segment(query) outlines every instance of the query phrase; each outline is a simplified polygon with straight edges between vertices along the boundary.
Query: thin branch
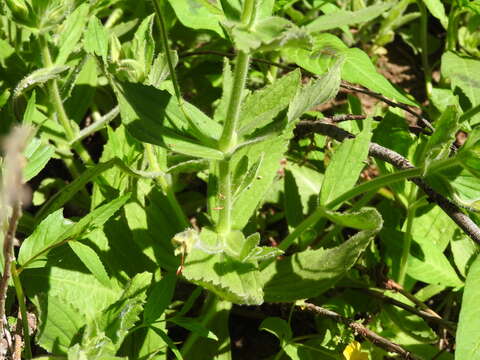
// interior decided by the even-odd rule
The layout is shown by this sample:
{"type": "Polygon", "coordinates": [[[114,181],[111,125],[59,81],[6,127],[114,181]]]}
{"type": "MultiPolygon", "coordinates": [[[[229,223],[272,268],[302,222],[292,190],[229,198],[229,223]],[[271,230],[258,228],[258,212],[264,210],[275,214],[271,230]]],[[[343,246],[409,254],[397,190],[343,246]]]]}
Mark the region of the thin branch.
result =
{"type": "Polygon", "coordinates": [[[360,291],[366,294],[377,298],[381,300],[418,316],[422,318],[426,321],[430,323],[435,324],[441,327],[446,329],[450,334],[455,335],[456,327],[455,323],[442,318],[437,315],[433,315],[429,312],[425,310],[420,310],[388,296],[387,296],[379,291],[361,288],[354,288],[354,290],[360,291]]]}
{"type": "Polygon", "coordinates": [[[392,342],[370,330],[360,323],[345,317],[335,312],[310,303],[304,303],[299,305],[301,309],[309,311],[321,316],[326,317],[340,323],[344,324],[354,331],[357,334],[361,336],[375,345],[389,352],[393,352],[401,355],[403,359],[414,360],[418,360],[420,359],[397,344],[392,342]]]}
{"type": "Polygon", "coordinates": [[[380,94],[364,88],[356,87],[346,83],[347,82],[342,82],[341,87],[348,90],[362,93],[368,95],[377,99],[385,103],[390,106],[394,107],[399,108],[409,113],[414,116],[418,119],[427,127],[433,132],[435,130],[429,121],[419,114],[415,112],[408,106],[404,104],[395,102],[387,98],[380,94]]]}
{"type": "MultiPolygon", "coordinates": [[[[480,229],[458,206],[448,199],[434,190],[421,178],[416,177],[410,179],[428,195],[430,202],[433,202],[440,206],[445,213],[474,241],[480,244],[480,229]]],[[[354,135],[342,129],[330,124],[323,123],[316,121],[300,121],[295,131],[298,137],[312,132],[316,132],[333,138],[339,141],[349,138],[353,138],[354,135]]],[[[415,167],[408,160],[396,152],[380,145],[372,142],[369,148],[369,155],[389,163],[401,170],[409,169],[415,167]]]]}

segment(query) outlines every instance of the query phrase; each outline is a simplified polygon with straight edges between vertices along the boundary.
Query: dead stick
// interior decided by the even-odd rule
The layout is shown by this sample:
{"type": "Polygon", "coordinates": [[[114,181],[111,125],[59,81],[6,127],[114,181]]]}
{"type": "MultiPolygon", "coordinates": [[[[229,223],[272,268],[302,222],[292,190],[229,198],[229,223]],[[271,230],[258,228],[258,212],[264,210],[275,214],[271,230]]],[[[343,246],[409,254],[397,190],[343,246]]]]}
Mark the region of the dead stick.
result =
{"type": "Polygon", "coordinates": [[[387,351],[396,353],[400,355],[405,359],[412,360],[419,360],[419,358],[404,349],[399,344],[394,343],[370,330],[361,324],[353,320],[347,318],[335,312],[310,303],[304,303],[299,305],[302,310],[307,310],[321,316],[326,317],[335,321],[346,325],[356,333],[377,346],[387,351]]]}
{"type": "MultiPolygon", "coordinates": [[[[437,204],[471,239],[480,244],[480,229],[458,206],[448,199],[434,190],[420,177],[408,179],[413,182],[425,192],[429,196],[428,200],[437,204]]],[[[316,121],[300,121],[295,131],[298,137],[312,132],[316,132],[333,138],[338,141],[342,141],[348,138],[353,138],[354,135],[342,129],[330,124],[323,123],[316,121]]],[[[406,158],[394,151],[372,142],[369,148],[369,155],[389,163],[401,170],[415,167],[406,158]]]]}

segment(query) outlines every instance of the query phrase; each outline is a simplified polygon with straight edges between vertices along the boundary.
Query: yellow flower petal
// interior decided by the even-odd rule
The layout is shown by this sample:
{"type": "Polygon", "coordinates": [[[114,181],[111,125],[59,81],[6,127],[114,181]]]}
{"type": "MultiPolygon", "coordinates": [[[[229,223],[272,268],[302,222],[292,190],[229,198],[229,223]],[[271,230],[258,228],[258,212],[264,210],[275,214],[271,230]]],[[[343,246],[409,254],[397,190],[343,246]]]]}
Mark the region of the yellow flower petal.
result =
{"type": "Polygon", "coordinates": [[[361,351],[361,345],[358,341],[354,341],[348,345],[347,346],[344,350],[343,353],[345,360],[369,360],[368,353],[364,352],[361,351]]]}

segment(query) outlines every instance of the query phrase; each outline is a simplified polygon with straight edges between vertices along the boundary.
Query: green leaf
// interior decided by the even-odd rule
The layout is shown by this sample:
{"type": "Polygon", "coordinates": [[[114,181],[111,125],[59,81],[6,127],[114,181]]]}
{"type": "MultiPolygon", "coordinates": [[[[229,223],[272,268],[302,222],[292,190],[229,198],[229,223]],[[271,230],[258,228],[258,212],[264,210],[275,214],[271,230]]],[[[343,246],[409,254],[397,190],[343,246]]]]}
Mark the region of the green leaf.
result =
{"type": "Polygon", "coordinates": [[[212,30],[222,37],[224,33],[219,23],[220,20],[222,20],[222,16],[215,11],[211,11],[210,6],[206,6],[204,2],[197,0],[169,0],[169,4],[171,5],[180,21],[184,26],[195,29],[201,29],[212,30]]]}
{"type": "Polygon", "coordinates": [[[480,310],[478,306],[478,299],[480,295],[480,257],[477,256],[468,273],[466,281],[459,318],[458,328],[456,335],[456,343],[455,360],[467,359],[476,360],[480,359],[480,352],[478,351],[480,348],[480,310]]]}
{"type": "MultiPolygon", "coordinates": [[[[239,192],[234,200],[232,219],[234,229],[242,229],[256,210],[258,205],[270,189],[280,166],[280,161],[283,157],[287,149],[288,141],[292,134],[289,128],[284,133],[269,139],[246,146],[236,151],[232,159],[232,167],[234,168],[237,162],[241,160],[243,156],[247,156],[249,164],[253,163],[251,170],[255,169],[255,164],[263,157],[260,165],[252,182],[249,183],[244,179],[243,183],[247,185],[242,192],[239,192]]],[[[254,174],[253,170],[248,173],[254,174]]],[[[217,214],[213,214],[214,219],[217,214]]]]}
{"type": "Polygon", "coordinates": [[[438,19],[444,28],[444,29],[448,29],[448,18],[445,12],[445,8],[443,2],[440,0],[424,0],[424,4],[425,4],[429,11],[434,17],[438,19]]]}
{"type": "Polygon", "coordinates": [[[417,103],[404,95],[391,84],[387,79],[377,72],[369,56],[364,52],[357,48],[349,48],[338,38],[330,34],[320,34],[315,36],[313,49],[310,51],[299,49],[287,50],[283,52],[289,60],[311,72],[318,75],[324,74],[336,62],[341,62],[341,78],[347,81],[365,86],[369,89],[400,102],[417,107],[417,103]]]}
{"type": "Polygon", "coordinates": [[[250,133],[256,129],[261,128],[269,124],[280,111],[288,107],[297,92],[300,84],[300,72],[296,70],[279,79],[272,84],[254,92],[247,97],[242,107],[240,129],[238,134],[245,135],[250,133]]]}
{"type": "Polygon", "coordinates": [[[31,139],[24,152],[24,154],[27,159],[27,164],[23,170],[24,181],[26,182],[30,180],[40,172],[45,166],[55,153],[55,149],[52,145],[43,143],[40,139],[36,138],[31,139]]]}
{"type": "Polygon", "coordinates": [[[86,322],[85,315],[71,303],[60,295],[55,296],[51,295],[41,294],[33,300],[39,312],[38,320],[39,319],[38,333],[36,338],[39,345],[47,351],[62,354],[66,354],[74,338],[86,322]]]}
{"type": "Polygon", "coordinates": [[[425,148],[426,158],[426,162],[427,166],[431,161],[438,160],[449,156],[450,146],[454,142],[457,129],[458,129],[458,114],[456,106],[452,105],[447,107],[440,117],[435,123],[435,132],[429,137],[425,148]]]}
{"type": "MultiPolygon", "coordinates": [[[[286,169],[286,173],[289,172],[293,177],[292,181],[294,180],[298,190],[302,208],[302,213],[305,214],[309,213],[318,203],[318,198],[323,180],[324,176],[325,175],[307,166],[300,166],[292,162],[288,162],[286,169]]],[[[287,181],[286,177],[284,181],[287,181]]]]}
{"type": "MultiPolygon", "coordinates": [[[[442,55],[441,71],[442,75],[451,81],[451,88],[455,91],[457,87],[464,93],[470,102],[470,106],[467,110],[476,106],[480,105],[480,61],[476,59],[459,56],[452,52],[447,52],[442,55]]],[[[470,125],[474,125],[480,122],[480,115],[476,114],[470,121],[470,125]]]]}
{"type": "Polygon", "coordinates": [[[473,261],[476,257],[480,250],[477,245],[474,241],[464,234],[458,229],[456,229],[454,237],[451,242],[451,249],[456,267],[461,275],[465,277],[473,261]]]}
{"type": "Polygon", "coordinates": [[[289,341],[292,337],[292,331],[287,321],[277,317],[269,317],[264,319],[260,325],[259,330],[267,331],[275,336],[282,341],[289,341]]]}
{"type": "MultiPolygon", "coordinates": [[[[43,221],[39,224],[32,235],[24,241],[20,250],[18,263],[25,268],[40,267],[45,263],[47,253],[55,246],[65,241],[75,240],[100,227],[127,201],[130,195],[128,194],[97,208],[82,218],[77,223],[73,223],[63,218],[62,210],[58,210],[50,215],[43,221]]],[[[88,264],[92,265],[91,258],[88,264]]],[[[82,255],[88,256],[83,253],[82,255]]]]}
{"type": "Polygon", "coordinates": [[[139,140],[168,148],[173,151],[196,157],[202,157],[212,159],[223,159],[223,153],[214,148],[215,144],[221,133],[221,126],[192,105],[184,101],[182,109],[178,103],[177,99],[167,92],[146,85],[130,83],[118,84],[118,94],[122,119],[130,133],[139,140]]]}
{"type": "Polygon", "coordinates": [[[296,26],[291,22],[284,18],[276,17],[272,16],[258,21],[254,24],[254,29],[245,28],[243,24],[233,25],[232,33],[235,45],[238,50],[248,53],[253,53],[257,51],[271,51],[290,47],[297,48],[309,48],[311,44],[310,37],[306,31],[296,26]]]}
{"type": "Polygon", "coordinates": [[[285,214],[289,228],[290,229],[294,228],[300,224],[303,219],[303,212],[302,203],[299,192],[299,188],[294,177],[291,172],[292,171],[285,171],[284,188],[285,214]]]}
{"type": "Polygon", "coordinates": [[[356,183],[361,172],[365,165],[364,162],[368,155],[368,151],[370,143],[371,134],[369,122],[366,122],[364,130],[354,139],[348,139],[341,143],[335,151],[327,168],[320,193],[319,201],[321,205],[325,205],[353,187],[356,183]]]}
{"type": "Polygon", "coordinates": [[[55,61],[55,65],[61,65],[65,64],[70,54],[75,50],[82,35],[88,18],[89,8],[89,4],[83,3],[70,14],[62,25],[62,30],[58,42],[59,51],[55,61]]]}
{"type": "Polygon", "coordinates": [[[100,21],[96,16],[91,16],[88,25],[84,38],[84,48],[87,53],[94,55],[100,56],[105,62],[108,54],[108,48],[109,38],[108,33],[100,21]]]}
{"type": "Polygon", "coordinates": [[[162,339],[168,346],[168,348],[172,351],[175,356],[177,360],[183,360],[183,358],[180,352],[175,344],[169,337],[164,330],[158,328],[158,327],[153,326],[149,327],[156,332],[155,333],[159,335],[162,339]]]}
{"type": "Polygon", "coordinates": [[[340,85],[340,71],[341,65],[338,61],[327,73],[315,80],[311,80],[308,84],[304,85],[302,89],[297,92],[289,107],[287,116],[289,123],[299,118],[305,112],[316,106],[326,102],[336,96],[340,85]]]}
{"type": "Polygon", "coordinates": [[[350,25],[362,23],[370,21],[383,14],[392,7],[393,3],[384,2],[386,3],[381,3],[371,6],[366,7],[360,10],[354,11],[341,10],[327,14],[318,17],[312,22],[305,27],[310,32],[318,32],[338,28],[346,25],[350,25]]]}
{"type": "Polygon", "coordinates": [[[111,285],[110,279],[98,255],[93,249],[86,245],[80,242],[76,241],[71,241],[67,243],[70,247],[80,259],[83,263],[97,279],[101,283],[107,287],[111,285]]]}
{"type": "MultiPolygon", "coordinates": [[[[193,245],[185,260],[185,266],[183,273],[186,279],[199,285],[213,292],[224,299],[239,304],[249,304],[247,305],[260,304],[263,302],[263,293],[260,282],[257,262],[252,260],[243,262],[232,256],[232,248],[227,253],[227,246],[224,242],[223,236],[218,235],[207,228],[203,228],[198,238],[193,245]]],[[[239,249],[238,253],[240,254],[242,243],[236,244],[239,249]]],[[[239,231],[239,236],[243,236],[239,231]]]]}
{"type": "Polygon", "coordinates": [[[337,247],[328,249],[308,250],[286,257],[280,261],[270,263],[261,273],[261,277],[264,284],[264,300],[270,302],[290,302],[301,299],[315,297],[332,287],[338,280],[342,278],[355,263],[370,242],[372,238],[382,228],[382,218],[376,209],[365,209],[358,213],[342,214],[327,212],[328,216],[335,221],[341,220],[347,226],[358,226],[366,219],[364,227],[369,227],[369,229],[361,231],[337,247]]]}
{"type": "Polygon", "coordinates": [[[42,267],[46,261],[44,257],[40,260],[40,255],[62,240],[61,236],[65,231],[73,226],[73,222],[63,218],[63,210],[59,209],[48,216],[36,227],[34,232],[26,239],[23,242],[18,255],[18,262],[21,266],[30,261],[29,268],[42,267]]]}
{"type": "Polygon", "coordinates": [[[341,52],[344,57],[344,65],[342,71],[342,79],[352,83],[359,84],[384,96],[409,105],[415,106],[419,105],[414,101],[407,97],[400,92],[383,76],[377,72],[369,56],[361,50],[357,48],[352,48],[341,52]]]}
{"type": "Polygon", "coordinates": [[[218,337],[211,331],[206,328],[202,323],[194,319],[185,317],[174,317],[169,319],[169,321],[190,331],[202,337],[218,341],[218,337]]]}
{"type": "Polygon", "coordinates": [[[169,273],[153,286],[151,291],[148,296],[147,301],[145,305],[145,309],[143,318],[145,323],[149,324],[153,323],[159,319],[170,304],[172,300],[176,284],[177,277],[174,272],[169,273]]]}
{"type": "Polygon", "coordinates": [[[80,176],[63,188],[48,200],[36,214],[36,219],[41,220],[50,213],[59,209],[66,203],[89,182],[98,175],[114,166],[116,160],[112,160],[105,163],[98,164],[84,171],[80,176]]]}
{"type": "Polygon", "coordinates": [[[153,39],[152,31],[154,16],[154,14],[151,14],[144,19],[140,25],[135,33],[132,43],[132,48],[131,50],[134,55],[136,60],[141,64],[142,64],[144,76],[150,73],[150,68],[154,57],[155,47],[155,43],[153,39]]]}
{"type": "Polygon", "coordinates": [[[47,68],[43,68],[35,70],[25,77],[18,83],[13,92],[13,96],[12,101],[16,102],[19,97],[24,93],[30,89],[34,87],[42,84],[59,77],[61,73],[62,73],[69,69],[69,66],[54,66],[47,68]]]}
{"type": "MultiPolygon", "coordinates": [[[[129,331],[139,319],[139,316],[143,309],[143,304],[146,297],[146,291],[151,282],[152,274],[146,272],[138,274],[128,283],[119,300],[112,304],[106,309],[102,313],[99,319],[88,325],[93,327],[92,333],[104,332],[112,341],[114,348],[118,350],[129,331]]],[[[85,334],[82,342],[82,344],[85,340],[85,334]]],[[[88,335],[88,326],[86,332],[88,335]]]]}

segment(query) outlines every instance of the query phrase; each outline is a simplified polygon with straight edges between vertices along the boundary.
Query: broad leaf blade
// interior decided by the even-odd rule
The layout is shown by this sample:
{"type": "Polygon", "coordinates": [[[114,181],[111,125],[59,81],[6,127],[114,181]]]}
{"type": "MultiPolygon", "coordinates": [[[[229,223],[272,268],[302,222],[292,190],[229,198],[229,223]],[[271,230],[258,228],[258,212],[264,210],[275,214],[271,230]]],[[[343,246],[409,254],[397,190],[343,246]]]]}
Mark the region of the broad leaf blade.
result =
{"type": "Polygon", "coordinates": [[[458,327],[456,335],[456,344],[455,359],[459,360],[466,359],[476,360],[480,359],[480,309],[478,306],[478,300],[480,296],[480,256],[477,256],[468,273],[463,296],[459,319],[458,327]]]}
{"type": "Polygon", "coordinates": [[[288,302],[317,296],[331,287],[351,268],[368,245],[373,236],[379,231],[382,225],[381,215],[373,209],[374,214],[372,220],[372,229],[361,231],[339,246],[329,249],[307,250],[269,264],[261,273],[262,280],[264,284],[265,301],[272,302],[288,302]]]}
{"type": "Polygon", "coordinates": [[[365,166],[364,162],[367,158],[371,135],[370,126],[366,125],[365,129],[354,139],[348,139],[338,146],[334,153],[325,173],[325,176],[320,193],[320,204],[325,205],[353,187],[357,181],[361,171],[365,166]]]}
{"type": "Polygon", "coordinates": [[[341,10],[320,16],[306,26],[306,29],[311,32],[318,32],[341,27],[346,25],[350,25],[362,23],[370,21],[383,14],[390,8],[392,7],[393,3],[385,2],[366,7],[357,11],[351,11],[341,10]]]}
{"type": "Polygon", "coordinates": [[[70,247],[83,263],[97,279],[101,283],[107,287],[111,285],[110,279],[108,275],[102,262],[97,254],[93,249],[86,245],[80,242],[76,241],[71,241],[67,243],[70,247]]]}

